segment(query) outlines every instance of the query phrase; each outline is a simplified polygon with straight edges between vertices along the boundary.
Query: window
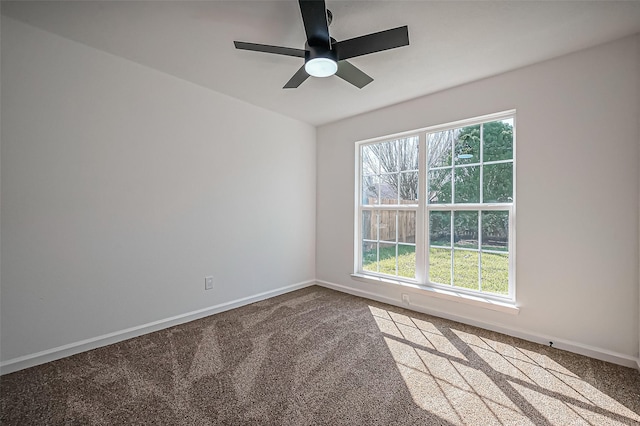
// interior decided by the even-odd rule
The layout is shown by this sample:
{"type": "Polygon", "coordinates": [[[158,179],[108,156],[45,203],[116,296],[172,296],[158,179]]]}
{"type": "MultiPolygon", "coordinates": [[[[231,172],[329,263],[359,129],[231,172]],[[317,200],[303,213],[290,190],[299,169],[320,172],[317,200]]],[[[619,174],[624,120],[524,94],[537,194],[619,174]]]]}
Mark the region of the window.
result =
{"type": "Polygon", "coordinates": [[[416,279],[416,223],[418,208],[418,199],[419,161],[418,156],[419,138],[414,136],[405,138],[362,146],[361,156],[362,160],[362,207],[361,211],[362,237],[362,271],[416,279]]]}
{"type": "Polygon", "coordinates": [[[356,272],[363,275],[392,278],[398,281],[443,288],[455,288],[456,292],[475,294],[481,293],[489,298],[514,300],[514,233],[515,227],[514,192],[515,112],[511,111],[377,140],[357,143],[356,272]]]}

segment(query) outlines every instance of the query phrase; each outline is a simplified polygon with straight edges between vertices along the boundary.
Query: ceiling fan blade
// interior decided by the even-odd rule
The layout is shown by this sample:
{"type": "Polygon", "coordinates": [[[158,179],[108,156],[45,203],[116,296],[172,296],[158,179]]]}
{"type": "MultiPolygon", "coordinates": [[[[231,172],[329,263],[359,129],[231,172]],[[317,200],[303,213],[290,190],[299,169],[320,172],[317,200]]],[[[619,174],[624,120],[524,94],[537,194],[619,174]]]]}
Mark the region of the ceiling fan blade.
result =
{"type": "Polygon", "coordinates": [[[282,89],[296,88],[308,78],[309,76],[305,70],[304,64],[292,77],[285,85],[282,89]]]}
{"type": "Polygon", "coordinates": [[[336,75],[346,81],[361,89],[362,88],[374,80],[368,75],[344,59],[343,61],[338,62],[338,69],[336,75]]]}
{"type": "Polygon", "coordinates": [[[408,45],[409,45],[408,30],[408,26],[404,26],[366,35],[338,42],[333,45],[336,50],[338,59],[342,60],[408,45]]]}
{"type": "Polygon", "coordinates": [[[305,50],[293,48],[284,47],[268,45],[235,41],[234,40],[234,44],[237,49],[254,51],[268,53],[291,56],[305,58],[305,50]]]}
{"type": "Polygon", "coordinates": [[[330,46],[329,28],[328,27],[326,5],[324,0],[299,0],[299,3],[307,39],[310,45],[318,44],[330,46]]]}

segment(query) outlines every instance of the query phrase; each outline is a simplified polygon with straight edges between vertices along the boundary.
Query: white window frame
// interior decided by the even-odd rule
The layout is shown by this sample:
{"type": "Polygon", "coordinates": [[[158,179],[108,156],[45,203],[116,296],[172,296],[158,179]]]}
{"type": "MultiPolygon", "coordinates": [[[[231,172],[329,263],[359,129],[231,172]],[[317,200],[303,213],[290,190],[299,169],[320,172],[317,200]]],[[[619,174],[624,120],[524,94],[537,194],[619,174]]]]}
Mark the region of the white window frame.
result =
{"type": "MultiPolygon", "coordinates": [[[[355,149],[354,270],[355,275],[427,289],[443,290],[500,302],[515,303],[516,297],[515,279],[516,259],[516,164],[516,110],[510,110],[501,112],[395,134],[356,142],[355,149]],[[513,150],[512,159],[487,162],[483,162],[483,145],[480,146],[480,162],[465,164],[465,166],[480,166],[503,163],[512,163],[513,191],[511,203],[482,203],[483,191],[483,173],[480,173],[480,203],[459,204],[453,203],[455,188],[452,184],[451,204],[428,204],[427,195],[428,155],[427,134],[513,118],[513,150]],[[509,211],[509,231],[508,250],[495,253],[509,254],[509,271],[508,294],[504,295],[468,289],[451,285],[429,282],[429,211],[451,211],[453,215],[457,211],[489,211],[491,210],[509,211]],[[419,155],[418,172],[418,204],[390,204],[362,205],[362,148],[368,145],[417,136],[419,141],[418,150],[419,155]],[[363,270],[362,259],[362,222],[363,212],[368,210],[373,212],[383,210],[416,211],[416,272],[415,279],[363,270]]],[[[481,252],[493,252],[482,248],[481,213],[478,218],[479,234],[478,250],[470,249],[479,253],[479,269],[481,264],[481,252]]],[[[454,165],[440,167],[454,169],[454,165]]],[[[453,246],[452,248],[452,267],[453,269],[453,246]]],[[[462,247],[454,250],[464,250],[462,247]]]]}

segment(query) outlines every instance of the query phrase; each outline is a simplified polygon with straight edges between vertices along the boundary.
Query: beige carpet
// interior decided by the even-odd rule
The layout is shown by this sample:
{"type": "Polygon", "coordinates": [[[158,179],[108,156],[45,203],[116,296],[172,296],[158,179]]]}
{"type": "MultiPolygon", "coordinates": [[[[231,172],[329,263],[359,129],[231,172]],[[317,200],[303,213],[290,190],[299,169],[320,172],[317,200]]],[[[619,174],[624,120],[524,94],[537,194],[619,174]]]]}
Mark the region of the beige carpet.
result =
{"type": "Polygon", "coordinates": [[[640,372],[468,326],[320,288],[311,287],[248,306],[1,377],[0,383],[1,425],[155,424],[164,425],[579,425],[640,424],[640,372]]]}

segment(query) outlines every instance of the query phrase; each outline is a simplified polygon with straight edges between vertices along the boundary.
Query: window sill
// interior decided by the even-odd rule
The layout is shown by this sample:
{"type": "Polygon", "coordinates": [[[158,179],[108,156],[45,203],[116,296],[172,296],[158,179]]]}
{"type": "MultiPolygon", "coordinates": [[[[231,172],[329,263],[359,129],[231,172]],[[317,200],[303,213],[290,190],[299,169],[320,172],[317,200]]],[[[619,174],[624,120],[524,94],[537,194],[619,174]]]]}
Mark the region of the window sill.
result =
{"type": "Polygon", "coordinates": [[[498,301],[484,297],[481,295],[471,295],[451,290],[425,286],[391,279],[354,273],[350,276],[356,280],[368,283],[384,283],[398,285],[414,290],[413,292],[428,296],[479,307],[500,312],[516,315],[519,313],[519,307],[513,302],[498,301]]]}

